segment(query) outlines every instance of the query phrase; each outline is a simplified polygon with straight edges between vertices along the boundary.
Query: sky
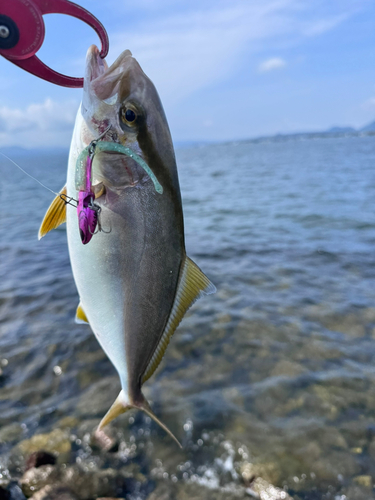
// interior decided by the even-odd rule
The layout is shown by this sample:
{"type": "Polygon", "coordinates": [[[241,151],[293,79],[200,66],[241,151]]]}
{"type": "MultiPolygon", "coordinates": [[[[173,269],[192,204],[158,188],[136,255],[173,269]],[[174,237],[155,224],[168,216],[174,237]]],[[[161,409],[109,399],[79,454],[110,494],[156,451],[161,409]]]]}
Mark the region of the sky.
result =
{"type": "MultiPolygon", "coordinates": [[[[129,48],[160,93],[174,141],[216,141],[235,140],[274,134],[326,130],[333,126],[348,126],[361,127],[375,120],[375,2],[371,0],[140,0],[134,2],[119,0],[80,0],[80,4],[94,14],[105,25],[110,41],[110,51],[106,61],[111,64],[123,50],[129,48]]],[[[0,56],[0,146],[20,146],[28,148],[69,147],[75,117],[83,90],[58,87],[25,72],[0,56]]],[[[46,38],[37,56],[54,69],[70,76],[83,76],[86,51],[90,45],[100,43],[95,32],[81,21],[63,15],[46,15],[46,38]]]]}

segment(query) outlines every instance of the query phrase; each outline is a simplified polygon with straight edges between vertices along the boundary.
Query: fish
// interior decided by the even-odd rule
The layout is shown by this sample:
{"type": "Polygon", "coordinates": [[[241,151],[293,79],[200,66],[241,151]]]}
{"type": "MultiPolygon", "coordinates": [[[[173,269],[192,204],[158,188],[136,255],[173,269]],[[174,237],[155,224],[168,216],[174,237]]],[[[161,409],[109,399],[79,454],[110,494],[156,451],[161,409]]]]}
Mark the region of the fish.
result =
{"type": "Polygon", "coordinates": [[[39,230],[39,239],[66,221],[68,246],[73,275],[80,298],[76,316],[77,321],[89,324],[101,346],[117,371],[121,382],[121,389],[117,398],[99,424],[99,431],[118,416],[131,409],[141,409],[152,418],[179,444],[178,440],[154,413],[142,392],[142,386],[154,373],[161,361],[171,338],[189,307],[201,296],[215,292],[216,288],[198,266],[186,255],[183,212],[175,154],[170,131],[160,98],[154,85],[129,50],[125,50],[110,67],[100,57],[98,48],[92,45],[87,52],[82,102],[77,114],[68,161],[67,183],[49,207],[39,230]],[[84,245],[79,230],[76,210],[66,201],[78,200],[77,174],[82,174],[77,163],[80,153],[99,137],[114,148],[128,147],[145,162],[163,189],[158,193],[150,175],[134,158],[112,151],[100,151],[95,154],[92,164],[91,183],[100,220],[100,230],[84,245]]]}

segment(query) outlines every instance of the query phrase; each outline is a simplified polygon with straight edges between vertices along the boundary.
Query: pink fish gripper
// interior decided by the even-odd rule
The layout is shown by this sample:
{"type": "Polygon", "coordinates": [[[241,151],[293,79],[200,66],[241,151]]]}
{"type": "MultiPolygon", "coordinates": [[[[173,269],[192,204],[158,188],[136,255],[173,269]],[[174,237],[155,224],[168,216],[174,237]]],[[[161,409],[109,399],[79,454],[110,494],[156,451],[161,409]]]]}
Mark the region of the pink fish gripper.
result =
{"type": "MultiPolygon", "coordinates": [[[[26,71],[54,84],[67,87],[83,88],[83,78],[76,78],[61,74],[44,64],[36,55],[43,43],[45,35],[45,28],[43,15],[50,14],[64,14],[78,18],[93,28],[100,38],[102,46],[100,55],[103,59],[107,55],[109,47],[108,35],[104,27],[97,18],[84,8],[68,0],[0,0],[0,55],[26,71]]],[[[70,37],[76,34],[69,34],[70,37]]]]}

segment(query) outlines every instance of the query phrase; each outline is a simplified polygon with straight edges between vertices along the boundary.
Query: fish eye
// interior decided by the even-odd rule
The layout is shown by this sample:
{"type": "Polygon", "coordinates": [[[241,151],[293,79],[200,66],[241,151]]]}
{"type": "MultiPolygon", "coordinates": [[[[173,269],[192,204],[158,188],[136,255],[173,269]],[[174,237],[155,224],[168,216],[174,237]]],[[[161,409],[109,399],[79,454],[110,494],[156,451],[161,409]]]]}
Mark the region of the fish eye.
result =
{"type": "Polygon", "coordinates": [[[125,114],[125,119],[129,122],[133,122],[136,118],[136,116],[133,110],[128,109],[125,114]]]}
{"type": "Polygon", "coordinates": [[[120,113],[120,118],[122,122],[123,123],[127,125],[134,125],[134,121],[135,123],[137,119],[137,115],[136,112],[132,109],[128,107],[122,107],[120,113]]]}

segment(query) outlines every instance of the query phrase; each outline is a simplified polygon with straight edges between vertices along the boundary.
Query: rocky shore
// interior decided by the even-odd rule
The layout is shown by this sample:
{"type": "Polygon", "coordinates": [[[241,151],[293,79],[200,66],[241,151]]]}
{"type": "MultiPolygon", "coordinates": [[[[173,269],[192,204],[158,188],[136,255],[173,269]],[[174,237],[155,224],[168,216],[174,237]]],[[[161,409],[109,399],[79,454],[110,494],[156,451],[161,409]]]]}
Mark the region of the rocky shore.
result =
{"type": "MultiPolygon", "coordinates": [[[[332,489],[332,495],[323,494],[313,486],[314,475],[297,477],[287,481],[280,478],[280,473],[272,463],[259,463],[251,458],[249,451],[245,446],[236,446],[233,442],[224,440],[223,436],[204,435],[195,442],[188,438],[182,450],[162,440],[154,430],[152,423],[144,416],[137,428],[138,439],[132,433],[126,441],[122,430],[111,426],[99,434],[88,430],[96,428],[93,420],[82,422],[70,417],[64,418],[59,427],[46,434],[37,434],[10,447],[6,462],[0,462],[0,500],[101,500],[114,498],[133,500],[227,500],[243,499],[274,500],[314,500],[331,498],[335,500],[373,500],[371,476],[358,475],[350,486],[343,487],[339,494],[332,489]],[[193,460],[201,465],[193,466],[193,460]]],[[[8,427],[10,444],[17,439],[16,425],[8,427]]]]}
{"type": "MultiPolygon", "coordinates": [[[[168,446],[156,454],[161,457],[153,461],[155,443],[141,438],[138,443],[131,435],[129,442],[125,441],[121,432],[112,427],[99,434],[87,432],[88,423],[81,425],[74,418],[64,418],[63,426],[45,434],[38,434],[15,445],[9,452],[7,469],[0,467],[0,500],[87,500],[116,498],[134,500],[185,500],[189,499],[216,500],[248,498],[263,500],[279,500],[291,498],[285,489],[275,486],[259,475],[262,469],[248,461],[247,451],[241,448],[237,451],[231,443],[218,440],[214,443],[188,443],[187,449],[181,450],[168,446]],[[215,467],[204,470],[203,466],[194,473],[187,455],[194,453],[203,453],[207,459],[210,454],[215,467]],[[174,470],[176,474],[171,474],[168,470],[174,470]]],[[[139,435],[148,434],[141,427],[139,435]]]]}
{"type": "MultiPolygon", "coordinates": [[[[374,385],[363,378],[308,379],[306,372],[312,363],[318,369],[333,363],[342,354],[322,340],[322,336],[310,337],[308,346],[300,345],[304,333],[293,323],[277,326],[264,322],[218,314],[212,324],[212,334],[197,336],[192,343],[185,330],[170,347],[169,354],[180,384],[173,382],[166,372],[157,377],[149,394],[157,412],[183,443],[183,450],[178,449],[148,417],[139,412],[129,413],[117,420],[100,435],[94,433],[100,419],[118,393],[117,379],[104,355],[90,335],[67,361],[67,366],[60,362],[62,374],[53,372],[52,383],[60,383],[62,389],[72,383],[75,363],[79,366],[76,376],[80,383],[80,393],[55,407],[48,401],[41,411],[37,411],[39,402],[23,411],[23,423],[1,414],[6,423],[0,427],[0,500],[45,499],[68,499],[125,498],[131,500],[161,500],[256,498],[263,500],[291,498],[302,500],[374,500],[373,479],[375,472],[375,430],[373,422],[374,385]],[[235,359],[248,370],[239,372],[236,385],[214,390],[237,373],[231,360],[235,359]],[[198,352],[202,362],[189,366],[181,360],[197,358],[198,352]],[[220,369],[211,350],[221,350],[220,369]],[[288,359],[279,353],[282,344],[288,345],[288,359]],[[190,397],[190,383],[202,396],[190,397]],[[74,359],[85,351],[85,365],[74,359]],[[173,404],[170,393],[181,397],[173,404]]],[[[329,314],[315,306],[305,310],[310,321],[324,321],[328,328],[343,330],[346,325],[349,345],[356,331],[367,341],[371,343],[375,324],[375,309],[365,309],[361,315],[340,317],[329,314]]],[[[2,401],[27,401],[42,385],[38,369],[35,378],[20,385],[11,385],[11,375],[18,365],[14,359],[8,363],[1,361],[2,401]]]]}

